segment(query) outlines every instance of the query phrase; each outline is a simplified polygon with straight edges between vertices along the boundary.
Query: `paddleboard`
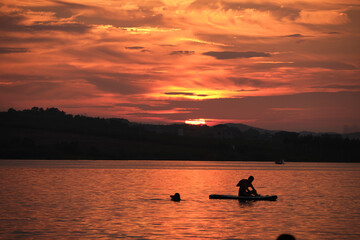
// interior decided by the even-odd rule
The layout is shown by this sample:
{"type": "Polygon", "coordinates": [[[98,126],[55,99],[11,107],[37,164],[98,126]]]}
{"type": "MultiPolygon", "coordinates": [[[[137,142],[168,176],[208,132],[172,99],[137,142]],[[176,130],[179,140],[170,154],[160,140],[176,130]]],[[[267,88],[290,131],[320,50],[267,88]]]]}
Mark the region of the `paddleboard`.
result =
{"type": "Polygon", "coordinates": [[[275,195],[255,196],[246,196],[228,195],[212,194],[208,196],[210,197],[208,198],[213,199],[229,199],[246,200],[262,200],[275,201],[277,198],[277,196],[275,195]]]}

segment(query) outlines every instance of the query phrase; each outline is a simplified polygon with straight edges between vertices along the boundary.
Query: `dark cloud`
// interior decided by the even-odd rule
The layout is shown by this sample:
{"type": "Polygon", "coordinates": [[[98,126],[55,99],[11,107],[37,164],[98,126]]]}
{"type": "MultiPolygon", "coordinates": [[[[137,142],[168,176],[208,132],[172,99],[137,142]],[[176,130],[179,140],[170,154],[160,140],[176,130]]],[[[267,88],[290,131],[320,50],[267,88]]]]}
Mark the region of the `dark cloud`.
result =
{"type": "Polygon", "coordinates": [[[273,16],[277,17],[278,19],[287,18],[293,20],[299,17],[300,12],[302,8],[295,8],[290,6],[286,6],[286,4],[279,4],[267,2],[258,3],[253,1],[241,2],[235,2],[223,0],[207,1],[209,0],[196,0],[191,4],[189,6],[190,9],[215,9],[234,10],[238,10],[253,9],[266,12],[271,12],[273,16]]]}
{"type": "Polygon", "coordinates": [[[29,9],[33,11],[54,13],[56,17],[63,18],[70,18],[72,17],[78,21],[83,23],[86,25],[111,25],[117,27],[129,27],[152,26],[162,26],[166,25],[162,14],[159,14],[153,9],[157,7],[163,7],[163,3],[160,1],[151,1],[151,4],[144,1],[138,3],[137,9],[127,10],[116,9],[93,5],[54,0],[52,6],[40,6],[24,7],[24,9],[29,9]]]}
{"type": "Polygon", "coordinates": [[[314,88],[319,89],[317,88],[328,89],[334,89],[351,90],[358,90],[360,89],[360,85],[338,85],[334,84],[334,85],[315,86],[310,87],[310,88],[314,88]]]}
{"type": "Polygon", "coordinates": [[[211,95],[203,94],[198,94],[195,96],[202,97],[206,97],[211,95]]]}
{"type": "Polygon", "coordinates": [[[95,105],[77,105],[67,104],[63,104],[65,105],[60,105],[59,108],[69,108],[78,109],[87,108],[104,109],[111,109],[116,108],[112,105],[97,105],[99,106],[95,105]]]}
{"type": "MultiPolygon", "coordinates": [[[[349,7],[345,12],[351,21],[346,25],[353,27],[351,28],[353,29],[357,29],[359,28],[360,20],[360,7],[359,5],[356,7],[349,7]]],[[[345,30],[343,29],[342,29],[338,31],[345,30]]]]}
{"type": "Polygon", "coordinates": [[[189,96],[193,96],[206,97],[210,95],[202,94],[197,94],[189,92],[165,92],[166,95],[178,95],[189,96]]]}
{"type": "Polygon", "coordinates": [[[195,94],[194,93],[186,92],[165,92],[166,95],[181,95],[190,96],[194,96],[195,94]]]}
{"type": "Polygon", "coordinates": [[[18,35],[10,35],[6,36],[4,33],[4,36],[0,36],[0,45],[4,46],[9,45],[13,45],[18,46],[21,44],[32,43],[30,44],[39,43],[41,44],[46,43],[51,43],[55,44],[60,42],[63,43],[63,39],[61,39],[54,37],[53,38],[49,37],[38,36],[18,35]]]}
{"type": "Polygon", "coordinates": [[[142,27],[147,26],[154,27],[165,26],[167,25],[163,15],[153,11],[153,8],[141,7],[141,5],[138,9],[134,10],[119,10],[113,11],[106,9],[101,8],[96,10],[93,14],[81,15],[77,16],[76,19],[81,22],[85,22],[86,24],[93,25],[91,24],[100,25],[111,25],[117,27],[125,27],[129,28],[134,27],[142,27]]]}
{"type": "Polygon", "coordinates": [[[63,18],[69,18],[75,15],[75,13],[79,11],[79,10],[96,11],[102,11],[102,8],[96,6],[80,4],[78,3],[73,3],[62,1],[52,0],[53,4],[49,6],[36,6],[24,7],[24,9],[29,9],[36,12],[50,12],[54,13],[56,17],[63,18]]]}
{"type": "Polygon", "coordinates": [[[50,78],[42,75],[35,75],[17,74],[0,74],[0,80],[10,81],[14,82],[19,81],[31,81],[42,80],[46,80],[50,78]]]}
{"type": "MultiPolygon", "coordinates": [[[[157,77],[157,74],[142,74],[123,72],[108,72],[110,71],[88,68],[79,68],[72,65],[65,64],[61,65],[54,65],[45,69],[46,71],[45,75],[17,74],[13,73],[5,74],[0,74],[0,81],[6,81],[14,83],[19,86],[19,93],[23,92],[21,86],[27,84],[31,85],[26,85],[26,89],[34,85],[33,88],[37,86],[42,86],[41,83],[49,83],[52,87],[51,83],[57,83],[64,82],[62,90],[67,89],[68,92],[81,91],[83,95],[87,94],[85,89],[78,88],[78,80],[83,84],[85,80],[86,82],[85,86],[89,84],[95,87],[105,93],[111,93],[127,95],[145,93],[148,91],[148,86],[143,82],[146,82],[153,77],[157,77]],[[71,88],[72,81],[75,81],[76,89],[71,88]]],[[[93,87],[89,88],[93,90],[93,87]]]]}
{"type": "MultiPolygon", "coordinates": [[[[231,80],[231,81],[235,84],[239,86],[245,86],[250,87],[263,88],[280,87],[278,86],[286,85],[285,83],[273,81],[266,81],[258,79],[248,78],[239,78],[231,77],[227,79],[231,80]]],[[[250,90],[245,90],[248,91],[250,90]]],[[[252,91],[254,91],[253,89],[252,91]]]]}
{"type": "Polygon", "coordinates": [[[115,104],[115,106],[122,107],[133,107],[141,110],[148,111],[160,111],[171,110],[172,108],[169,104],[169,103],[161,101],[162,100],[152,100],[151,102],[156,104],[152,105],[151,103],[151,105],[139,103],[140,104],[134,103],[119,103],[115,104]]]}
{"type": "Polygon", "coordinates": [[[24,26],[20,23],[26,19],[24,16],[14,13],[8,13],[10,14],[2,13],[0,11],[0,31],[19,31],[24,30],[24,26]]]}
{"type": "Polygon", "coordinates": [[[52,95],[52,99],[56,99],[61,98],[60,96],[56,96],[56,94],[48,94],[55,91],[54,90],[62,88],[60,83],[52,82],[33,82],[29,81],[27,82],[23,82],[15,84],[5,85],[0,85],[0,95],[5,92],[5,93],[10,94],[8,93],[16,94],[18,98],[26,98],[30,97],[33,100],[39,99],[43,99],[45,97],[52,95]]]}
{"type": "Polygon", "coordinates": [[[244,58],[263,57],[270,57],[272,56],[268,53],[262,52],[255,52],[251,51],[245,52],[239,52],[225,51],[221,52],[209,51],[211,52],[206,52],[202,54],[214,57],[217,59],[229,59],[244,58]]]}
{"type": "Polygon", "coordinates": [[[140,88],[139,86],[133,85],[130,83],[121,79],[117,79],[119,80],[105,78],[93,76],[88,76],[84,78],[90,83],[94,85],[99,89],[101,90],[109,93],[122,94],[128,95],[142,93],[144,92],[144,89],[140,88]]]}
{"type": "Polygon", "coordinates": [[[94,60],[96,59],[100,59],[104,60],[113,61],[117,59],[120,60],[129,60],[129,55],[131,54],[126,54],[126,53],[113,48],[110,46],[95,46],[97,47],[92,47],[88,49],[83,49],[78,52],[75,51],[77,50],[72,50],[69,52],[77,54],[78,56],[82,56],[89,59],[93,58],[94,60]]]}
{"type": "Polygon", "coordinates": [[[195,51],[174,51],[169,54],[171,55],[191,55],[195,54],[195,51]]]}
{"type": "Polygon", "coordinates": [[[301,34],[292,34],[290,35],[281,36],[283,37],[296,38],[300,38],[307,37],[301,34]]]}
{"type": "Polygon", "coordinates": [[[259,89],[241,89],[236,91],[241,92],[248,92],[255,91],[259,91],[259,89]]]}
{"type": "Polygon", "coordinates": [[[217,9],[221,7],[221,1],[217,0],[210,1],[206,0],[195,0],[189,5],[189,9],[217,9]]]}
{"type": "Polygon", "coordinates": [[[341,62],[333,61],[311,61],[309,62],[298,62],[294,63],[294,65],[299,67],[316,68],[323,68],[335,70],[352,70],[357,69],[356,67],[350,64],[345,63],[341,62]]]}
{"type": "Polygon", "coordinates": [[[84,99],[93,98],[98,96],[88,91],[83,91],[77,87],[68,89],[68,84],[60,81],[56,82],[46,81],[28,81],[26,82],[17,82],[16,84],[12,84],[6,85],[0,84],[0,96],[8,96],[7,101],[11,102],[15,102],[19,101],[28,103],[33,101],[37,102],[39,100],[43,103],[45,98],[47,104],[49,100],[57,102],[62,99],[66,99],[71,100],[76,102],[77,99],[84,99]]]}
{"type": "Polygon", "coordinates": [[[125,49],[129,49],[134,50],[142,49],[145,47],[137,46],[133,46],[129,47],[125,47],[125,49]]]}
{"type": "Polygon", "coordinates": [[[123,73],[95,72],[97,71],[86,71],[81,74],[85,75],[82,77],[88,82],[94,85],[99,89],[106,92],[121,94],[128,95],[143,93],[147,92],[147,86],[142,85],[142,81],[150,78],[150,75],[143,74],[123,73]]]}
{"type": "Polygon", "coordinates": [[[273,63],[258,63],[251,68],[256,69],[271,69],[284,67],[303,68],[321,68],[335,70],[352,70],[357,69],[357,67],[353,65],[341,62],[333,61],[298,61],[294,62],[273,63]]]}
{"type": "Polygon", "coordinates": [[[22,23],[28,19],[19,13],[11,13],[7,14],[3,13],[0,13],[0,31],[15,32],[23,32],[46,31],[60,31],[74,33],[82,33],[86,32],[92,28],[91,26],[76,22],[61,22],[41,21],[35,22],[30,25],[26,25],[22,23]]]}
{"type": "Polygon", "coordinates": [[[249,48],[254,49],[252,48],[257,48],[265,43],[271,43],[271,40],[275,39],[273,38],[275,37],[263,36],[253,36],[247,35],[218,33],[204,32],[199,32],[194,35],[196,35],[198,39],[205,41],[211,42],[220,43],[227,45],[222,49],[226,48],[230,50],[237,50],[230,46],[235,46],[246,43],[247,46],[251,46],[249,48]],[[260,44],[257,42],[261,42],[260,44]]]}
{"type": "Polygon", "coordinates": [[[47,22],[37,22],[37,24],[26,26],[23,28],[29,31],[58,31],[67,32],[78,33],[82,33],[86,32],[91,29],[91,27],[87,25],[80,23],[63,23],[59,22],[55,23],[47,22]]]}
{"type": "Polygon", "coordinates": [[[67,2],[58,0],[53,0],[54,3],[57,3],[65,6],[69,8],[78,9],[84,9],[93,8],[92,6],[76,3],[67,2]]]}
{"type": "Polygon", "coordinates": [[[94,61],[96,62],[101,61],[107,61],[113,63],[115,62],[119,64],[121,63],[128,64],[142,64],[144,65],[156,63],[157,59],[152,58],[140,57],[141,53],[139,54],[135,54],[125,50],[123,48],[111,43],[110,44],[104,43],[106,44],[98,46],[88,45],[91,47],[84,46],[83,48],[73,47],[69,47],[63,50],[62,52],[80,59],[85,62],[89,62],[94,61]]]}
{"type": "Polygon", "coordinates": [[[255,9],[259,11],[270,12],[271,12],[273,16],[277,17],[278,19],[287,18],[293,20],[299,17],[301,9],[292,7],[289,7],[284,4],[281,3],[279,4],[267,2],[258,3],[251,1],[241,3],[237,2],[231,2],[223,1],[222,4],[225,9],[238,10],[251,9],[255,9]]]}
{"type": "Polygon", "coordinates": [[[13,53],[22,53],[30,51],[27,49],[29,48],[12,48],[0,47],[0,54],[13,53]]]}

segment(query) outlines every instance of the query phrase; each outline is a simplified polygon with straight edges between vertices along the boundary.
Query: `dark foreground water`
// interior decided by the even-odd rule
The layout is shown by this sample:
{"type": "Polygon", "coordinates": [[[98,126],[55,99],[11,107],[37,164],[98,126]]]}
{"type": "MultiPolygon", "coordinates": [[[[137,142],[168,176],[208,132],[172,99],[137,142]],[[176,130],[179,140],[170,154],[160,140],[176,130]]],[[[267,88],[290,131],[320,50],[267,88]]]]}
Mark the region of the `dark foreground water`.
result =
{"type": "Polygon", "coordinates": [[[283,165],[259,162],[216,162],[174,161],[74,161],[0,160],[0,239],[114,239],[119,238],[142,239],[275,239],[280,233],[291,233],[298,239],[360,239],[360,164],[320,163],[287,163],[283,165]],[[235,200],[214,200],[207,198],[211,193],[237,194],[236,184],[240,178],[248,178],[249,174],[255,176],[254,185],[262,195],[278,195],[278,201],[239,202],[235,200]],[[178,202],[171,202],[169,195],[179,191],[184,201],[178,202]]]}

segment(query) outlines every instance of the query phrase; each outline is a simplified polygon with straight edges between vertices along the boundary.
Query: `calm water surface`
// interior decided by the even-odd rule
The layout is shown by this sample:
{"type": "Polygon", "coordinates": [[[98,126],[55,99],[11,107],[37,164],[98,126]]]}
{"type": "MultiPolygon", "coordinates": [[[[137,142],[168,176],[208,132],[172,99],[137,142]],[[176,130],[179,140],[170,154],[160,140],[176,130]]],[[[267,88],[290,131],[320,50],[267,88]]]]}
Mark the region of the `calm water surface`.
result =
{"type": "Polygon", "coordinates": [[[185,161],[78,161],[0,160],[0,239],[114,239],[118,238],[147,239],[274,239],[282,233],[291,233],[298,239],[360,239],[360,164],[322,163],[287,163],[283,165],[259,162],[207,162],[185,161]],[[235,200],[216,200],[207,198],[211,193],[237,194],[236,184],[242,178],[246,178],[250,175],[255,176],[254,185],[261,195],[278,195],[278,201],[239,202],[235,200]],[[179,191],[183,200],[179,202],[171,202],[169,195],[179,191]]]}

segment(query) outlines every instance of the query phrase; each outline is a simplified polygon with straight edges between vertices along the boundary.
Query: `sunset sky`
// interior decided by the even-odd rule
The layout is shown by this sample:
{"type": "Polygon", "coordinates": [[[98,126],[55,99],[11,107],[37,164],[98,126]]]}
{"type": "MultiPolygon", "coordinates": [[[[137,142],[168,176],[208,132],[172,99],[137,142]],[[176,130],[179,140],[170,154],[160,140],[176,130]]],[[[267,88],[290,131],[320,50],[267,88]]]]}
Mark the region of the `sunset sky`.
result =
{"type": "Polygon", "coordinates": [[[151,123],[182,123],[190,119],[204,118],[208,125],[231,122],[242,123],[261,128],[294,131],[326,131],[345,132],[360,131],[360,0],[306,0],[298,1],[282,0],[160,0],[110,0],[54,1],[38,0],[2,0],[0,4],[0,111],[7,111],[10,107],[19,110],[34,107],[56,107],[68,113],[91,116],[125,118],[131,121],[151,123]]]}

